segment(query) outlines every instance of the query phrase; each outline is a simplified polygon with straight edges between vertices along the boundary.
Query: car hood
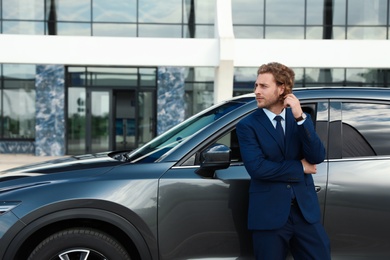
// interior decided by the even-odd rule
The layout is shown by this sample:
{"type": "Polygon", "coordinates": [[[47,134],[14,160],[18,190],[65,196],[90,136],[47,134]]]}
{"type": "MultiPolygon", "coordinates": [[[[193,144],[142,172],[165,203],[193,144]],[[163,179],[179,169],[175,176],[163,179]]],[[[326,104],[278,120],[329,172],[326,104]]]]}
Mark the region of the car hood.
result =
{"type": "MultiPolygon", "coordinates": [[[[25,165],[0,172],[0,178],[13,175],[36,175],[58,173],[62,172],[86,170],[87,169],[100,169],[106,171],[106,170],[120,164],[123,164],[124,162],[114,158],[117,158],[108,152],[105,153],[91,154],[72,156],[51,160],[46,161],[38,163],[30,164],[25,165]]],[[[97,173],[101,172],[99,170],[97,173]]]]}

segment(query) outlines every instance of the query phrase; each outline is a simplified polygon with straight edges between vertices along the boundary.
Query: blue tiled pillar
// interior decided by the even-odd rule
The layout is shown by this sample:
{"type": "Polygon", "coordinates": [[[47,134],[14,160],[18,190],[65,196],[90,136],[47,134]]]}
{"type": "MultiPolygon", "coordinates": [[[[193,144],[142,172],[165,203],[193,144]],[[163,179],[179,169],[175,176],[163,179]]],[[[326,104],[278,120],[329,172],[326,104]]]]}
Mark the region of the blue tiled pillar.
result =
{"type": "Polygon", "coordinates": [[[36,121],[35,156],[61,156],[65,154],[65,140],[64,99],[64,66],[60,65],[37,65],[36,80],[36,121]]]}
{"type": "Polygon", "coordinates": [[[185,119],[185,104],[184,95],[185,91],[184,87],[185,79],[185,68],[169,67],[159,67],[158,70],[157,113],[157,133],[158,135],[162,133],[176,125],[181,122],[185,119]]]}

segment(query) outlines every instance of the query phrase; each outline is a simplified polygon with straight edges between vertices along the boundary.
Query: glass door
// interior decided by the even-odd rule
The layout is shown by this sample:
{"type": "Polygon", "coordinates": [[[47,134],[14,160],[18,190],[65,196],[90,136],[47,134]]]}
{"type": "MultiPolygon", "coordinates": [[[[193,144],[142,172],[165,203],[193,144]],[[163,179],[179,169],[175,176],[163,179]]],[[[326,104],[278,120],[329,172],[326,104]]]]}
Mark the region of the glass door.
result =
{"type": "Polygon", "coordinates": [[[111,109],[112,99],[111,94],[112,90],[102,90],[88,90],[87,106],[90,108],[87,111],[87,133],[86,137],[87,145],[87,153],[93,153],[104,152],[112,150],[112,144],[110,136],[112,125],[111,120],[112,116],[111,109]]]}
{"type": "Polygon", "coordinates": [[[146,90],[147,91],[140,91],[138,97],[138,126],[137,130],[138,130],[137,140],[138,140],[137,144],[140,146],[151,140],[155,135],[156,124],[155,103],[156,105],[155,96],[155,91],[151,90],[150,91],[146,90]]]}
{"type": "Polygon", "coordinates": [[[136,107],[135,94],[135,90],[118,90],[114,92],[115,108],[115,131],[114,135],[115,141],[115,150],[130,150],[136,148],[136,128],[135,130],[136,120],[135,114],[136,107]]]}

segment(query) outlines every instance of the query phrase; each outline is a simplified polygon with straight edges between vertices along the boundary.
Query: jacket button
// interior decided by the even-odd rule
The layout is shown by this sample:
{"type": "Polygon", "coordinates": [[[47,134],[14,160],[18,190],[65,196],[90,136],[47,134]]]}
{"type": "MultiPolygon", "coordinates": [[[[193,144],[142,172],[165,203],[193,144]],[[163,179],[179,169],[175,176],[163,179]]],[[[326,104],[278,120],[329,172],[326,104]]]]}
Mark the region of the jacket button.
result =
{"type": "Polygon", "coordinates": [[[291,187],[291,185],[287,185],[287,189],[290,189],[291,187]]]}

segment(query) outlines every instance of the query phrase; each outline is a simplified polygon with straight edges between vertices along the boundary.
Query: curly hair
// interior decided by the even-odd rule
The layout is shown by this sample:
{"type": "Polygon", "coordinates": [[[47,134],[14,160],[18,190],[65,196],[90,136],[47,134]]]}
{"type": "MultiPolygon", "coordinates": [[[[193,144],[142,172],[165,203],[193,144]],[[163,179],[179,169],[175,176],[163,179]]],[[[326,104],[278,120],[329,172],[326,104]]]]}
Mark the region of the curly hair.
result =
{"type": "Polygon", "coordinates": [[[259,67],[257,73],[257,75],[267,73],[269,73],[273,75],[275,79],[277,85],[279,86],[284,84],[285,88],[285,93],[292,93],[292,90],[294,86],[295,74],[293,70],[286,66],[280,63],[276,62],[269,62],[271,63],[264,64],[259,67]]]}

